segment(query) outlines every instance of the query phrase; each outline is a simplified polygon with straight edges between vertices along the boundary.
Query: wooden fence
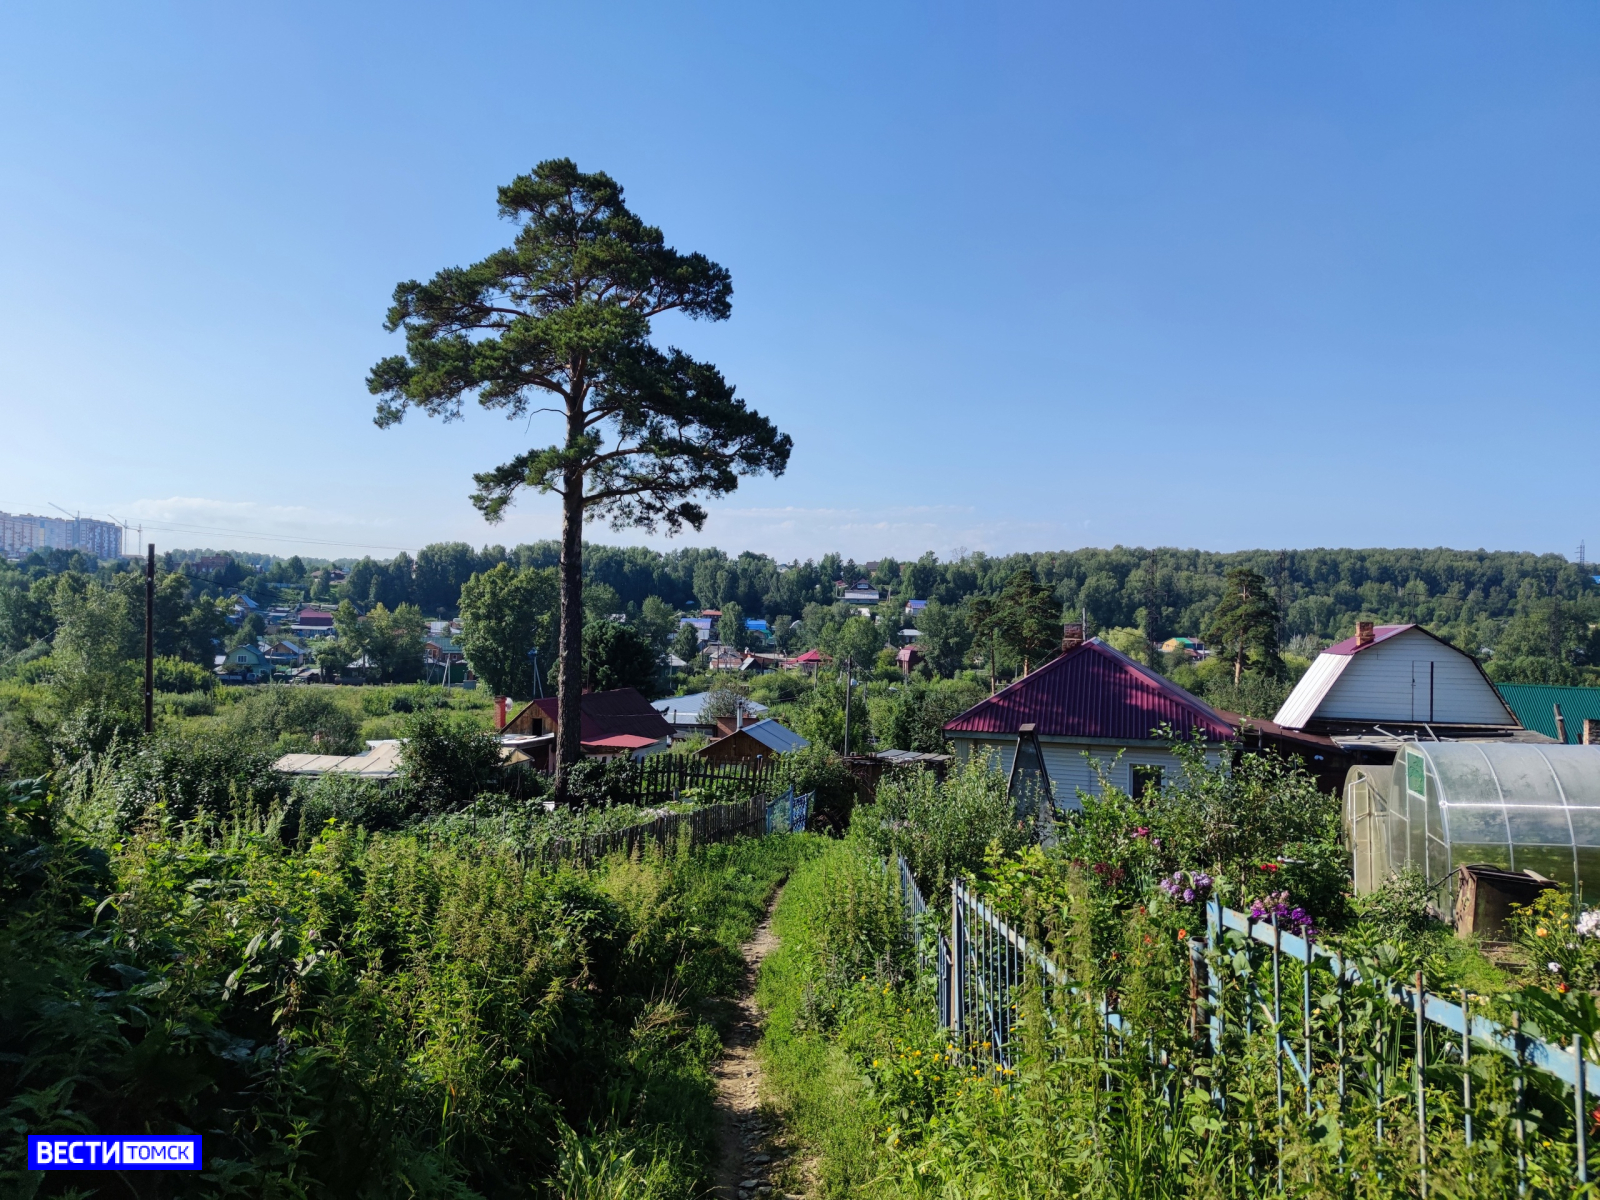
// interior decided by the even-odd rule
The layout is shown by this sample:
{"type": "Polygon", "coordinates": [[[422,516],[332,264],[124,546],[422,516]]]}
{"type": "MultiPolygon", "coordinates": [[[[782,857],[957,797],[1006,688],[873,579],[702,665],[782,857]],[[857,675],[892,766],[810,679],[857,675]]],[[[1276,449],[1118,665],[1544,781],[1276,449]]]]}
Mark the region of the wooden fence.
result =
{"type": "Polygon", "coordinates": [[[724,785],[735,787],[751,797],[770,788],[776,769],[771,763],[715,763],[691,755],[671,754],[656,754],[631,765],[637,772],[637,790],[640,804],[657,803],[675,798],[687,790],[724,785]]]}

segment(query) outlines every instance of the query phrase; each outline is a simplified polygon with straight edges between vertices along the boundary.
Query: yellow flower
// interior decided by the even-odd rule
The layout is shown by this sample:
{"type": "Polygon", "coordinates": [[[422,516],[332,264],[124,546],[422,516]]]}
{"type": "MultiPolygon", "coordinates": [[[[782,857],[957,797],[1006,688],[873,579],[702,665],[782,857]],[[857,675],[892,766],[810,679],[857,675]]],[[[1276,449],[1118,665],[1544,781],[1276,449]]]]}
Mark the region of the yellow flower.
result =
{"type": "Polygon", "coordinates": [[[1548,936],[1548,932],[1546,928],[1542,927],[1536,928],[1536,936],[1543,938],[1548,936]]]}

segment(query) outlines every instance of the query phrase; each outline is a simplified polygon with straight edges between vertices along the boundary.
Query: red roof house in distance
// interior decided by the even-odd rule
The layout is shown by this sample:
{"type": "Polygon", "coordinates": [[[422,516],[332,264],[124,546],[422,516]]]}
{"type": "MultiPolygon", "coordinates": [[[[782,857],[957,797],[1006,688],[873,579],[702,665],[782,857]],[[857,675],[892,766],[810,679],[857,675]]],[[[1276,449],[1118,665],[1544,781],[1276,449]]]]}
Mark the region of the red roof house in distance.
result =
{"type": "MultiPolygon", "coordinates": [[[[580,699],[582,749],[586,756],[642,758],[669,749],[672,729],[663,716],[634,688],[586,693],[580,699]]],[[[559,727],[557,698],[551,697],[530,702],[509,720],[501,733],[530,740],[517,745],[531,760],[545,769],[554,767],[553,747],[559,727]]]]}
{"type": "Polygon", "coordinates": [[[1068,637],[1061,655],[948,722],[945,731],[963,760],[975,753],[994,753],[1000,769],[1010,774],[1021,743],[1031,764],[1033,743],[1060,805],[1071,808],[1078,790],[1099,792],[1099,779],[1085,754],[1101,761],[1112,785],[1137,793],[1150,785],[1159,786],[1180,767],[1158,732],[1165,724],[1184,736],[1197,736],[1214,748],[1213,759],[1219,758],[1223,744],[1240,739],[1248,749],[1273,745],[1302,754],[1316,773],[1335,781],[1342,780],[1345,763],[1330,761],[1340,754],[1330,739],[1281,729],[1272,722],[1245,719],[1216,708],[1096,638],[1080,642],[1068,637]]]}

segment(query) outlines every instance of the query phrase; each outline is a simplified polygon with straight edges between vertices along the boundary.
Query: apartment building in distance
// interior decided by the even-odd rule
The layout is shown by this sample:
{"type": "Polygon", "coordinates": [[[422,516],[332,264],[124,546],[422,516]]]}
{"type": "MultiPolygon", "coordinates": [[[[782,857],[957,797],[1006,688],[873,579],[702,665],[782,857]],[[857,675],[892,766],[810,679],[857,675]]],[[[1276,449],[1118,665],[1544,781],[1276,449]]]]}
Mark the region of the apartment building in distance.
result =
{"type": "Polygon", "coordinates": [[[112,522],[85,518],[59,518],[0,512],[0,555],[10,559],[20,559],[37,550],[47,551],[54,549],[76,550],[101,559],[118,558],[122,552],[122,527],[112,522]]]}

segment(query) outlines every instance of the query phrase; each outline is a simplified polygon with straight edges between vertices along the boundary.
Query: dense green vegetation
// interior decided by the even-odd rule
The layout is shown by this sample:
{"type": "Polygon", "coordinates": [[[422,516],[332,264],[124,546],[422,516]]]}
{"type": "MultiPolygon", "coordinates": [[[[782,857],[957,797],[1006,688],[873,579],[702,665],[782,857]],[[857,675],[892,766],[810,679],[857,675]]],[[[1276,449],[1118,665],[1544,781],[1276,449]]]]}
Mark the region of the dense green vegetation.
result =
{"type": "MultiPolygon", "coordinates": [[[[857,809],[850,836],[796,871],[774,917],[783,944],[762,969],[761,996],[770,1013],[763,1054],[786,1116],[811,1152],[823,1197],[1416,1196],[1420,1184],[1413,1079],[1401,1053],[1411,1014],[1384,997],[1385,981],[1405,981],[1420,969],[1435,992],[1472,991],[1478,1010],[1555,1041],[1581,1036],[1591,1058],[1600,1057],[1591,991],[1600,983],[1600,939],[1554,895],[1516,922],[1523,957],[1495,964],[1427,915],[1422,886],[1400,878],[1378,895],[1353,902],[1332,830],[1332,803],[1295,770],[1270,758],[1246,759],[1227,774],[1191,758],[1180,786],[1135,798],[1108,787],[1055,829],[1055,844],[1041,847],[1016,826],[1002,780],[970,767],[941,785],[922,773],[886,782],[875,805],[857,809]],[[1277,911],[1292,930],[1310,922],[1357,964],[1365,981],[1334,994],[1325,971],[1313,977],[1319,1031],[1341,1020],[1350,1082],[1342,1097],[1332,1064],[1314,1075],[1311,1115],[1290,1071],[1283,1108],[1277,1105],[1267,960],[1235,937],[1211,960],[1230,1010],[1225,1056],[1213,1058],[1191,991],[1187,938],[1204,920],[1199,904],[1213,888],[1232,906],[1277,911]],[[948,922],[947,880],[963,874],[1009,922],[1038,940],[1077,990],[1025,985],[1010,1062],[994,1063],[986,1043],[961,1044],[937,1024],[930,971],[921,971],[888,855],[904,854],[930,897],[930,923],[948,922]],[[1128,1030],[1120,1039],[1106,1035],[1101,1005],[1111,1004],[1128,1030]],[[1378,1063],[1389,1063],[1381,1106],[1370,1085],[1378,1063]],[[1252,1009],[1244,990],[1253,985],[1264,999],[1252,1009]]],[[[1519,1103],[1510,1059],[1484,1051],[1473,1056],[1474,1143],[1462,1137],[1460,1078],[1446,1037],[1426,1080],[1429,1124],[1428,1190],[1431,1195],[1515,1196],[1521,1159],[1527,1194],[1574,1194],[1570,1093],[1530,1071],[1519,1103]],[[1514,1120],[1520,1111],[1531,1125],[1520,1145],[1514,1120]]],[[[1298,964],[1284,962],[1282,987],[1292,1006],[1301,986],[1298,964]]],[[[1285,1035],[1299,1035],[1298,1007],[1285,1035]]]]}
{"type": "MultiPolygon", "coordinates": [[[[122,802],[106,782],[61,794],[27,782],[7,788],[0,834],[0,1104],[11,1131],[197,1131],[206,1136],[207,1170],[199,1176],[110,1176],[105,1194],[239,1196],[687,1196],[710,1163],[711,1064],[721,1050],[716,1003],[737,981],[739,950],[780,879],[814,846],[804,836],[758,839],[601,864],[591,871],[526,865],[509,847],[425,824],[389,834],[334,823],[288,845],[277,809],[200,810],[183,822],[159,803],[133,821],[106,816],[122,802]]],[[[9,1139],[0,1166],[8,1195],[84,1195],[83,1182],[23,1171],[21,1141],[9,1139]]]]}

